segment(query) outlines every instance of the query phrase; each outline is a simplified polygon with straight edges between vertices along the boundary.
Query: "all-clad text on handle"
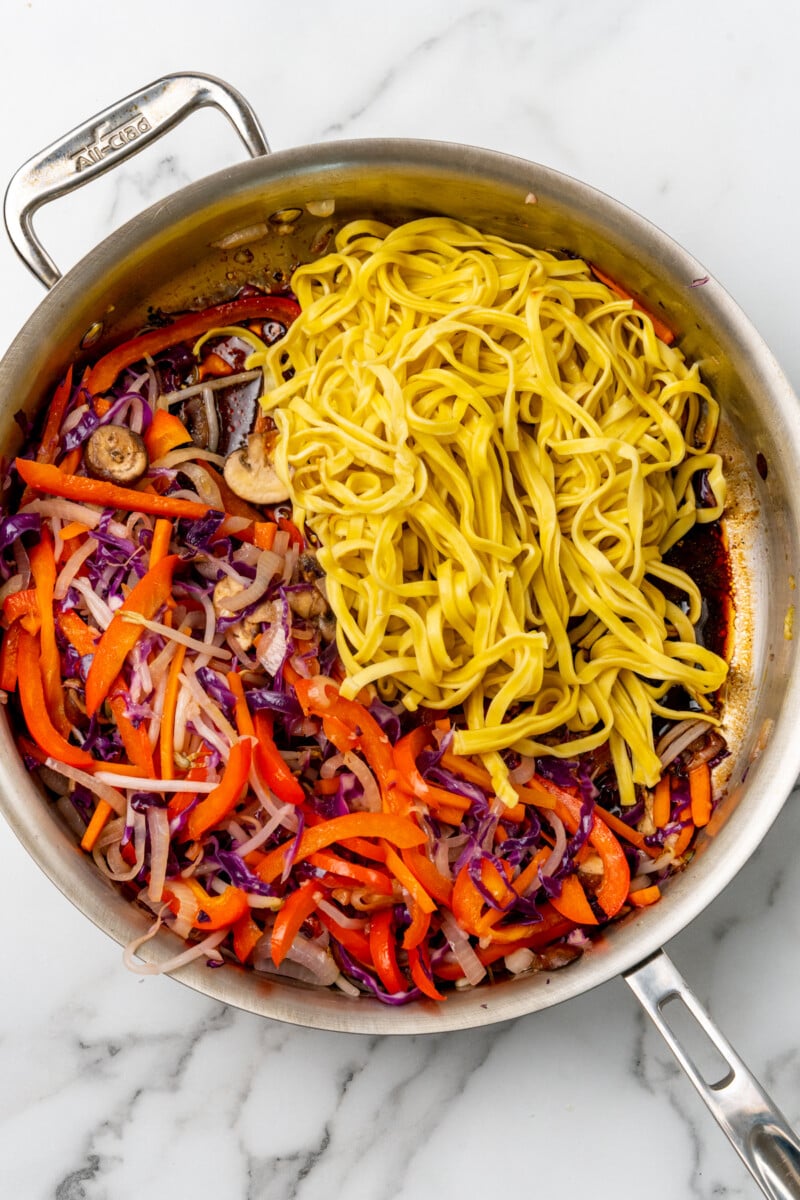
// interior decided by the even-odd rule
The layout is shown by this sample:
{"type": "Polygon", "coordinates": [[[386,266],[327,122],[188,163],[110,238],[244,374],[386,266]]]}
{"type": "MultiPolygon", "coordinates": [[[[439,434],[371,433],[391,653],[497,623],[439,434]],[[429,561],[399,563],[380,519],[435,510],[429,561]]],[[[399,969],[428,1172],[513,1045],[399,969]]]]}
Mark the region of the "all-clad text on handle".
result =
{"type": "Polygon", "coordinates": [[[33,217],[41,206],[85,184],[119,164],[171,129],[196,110],[209,106],[216,107],[228,117],[252,157],[269,154],[269,146],[255,112],[238,91],[220,79],[200,74],[179,73],[164,77],[113,105],[53,143],[22,165],[10,181],[5,197],[4,214],[7,231],[16,250],[29,269],[49,288],[60,279],[60,272],[37,238],[33,228],[33,217]]]}

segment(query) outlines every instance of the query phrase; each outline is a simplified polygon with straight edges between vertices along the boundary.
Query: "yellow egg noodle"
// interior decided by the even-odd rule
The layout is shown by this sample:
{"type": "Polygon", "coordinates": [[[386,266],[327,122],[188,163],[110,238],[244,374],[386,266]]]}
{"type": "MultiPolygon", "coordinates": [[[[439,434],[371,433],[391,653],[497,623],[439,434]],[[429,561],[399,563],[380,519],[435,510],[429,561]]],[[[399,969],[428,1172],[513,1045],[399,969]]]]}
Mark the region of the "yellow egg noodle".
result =
{"type": "Polygon", "coordinates": [[[297,270],[291,282],[303,311],[281,343],[261,357],[276,384],[262,400],[279,429],[275,466],[290,490],[296,517],[317,535],[346,678],[341,691],[350,698],[371,682],[385,698],[401,697],[406,707],[463,708],[465,727],[454,735],[455,752],[482,755],[500,797],[516,802],[500,750],[572,756],[608,742],[623,803],[634,803],[636,783],[653,786],[662,772],[653,745],[652,714],[681,717],[660,704],[668,688],[679,684],[704,707],[726,677],[726,663],[694,640],[702,601],[695,584],[661,557],[696,522],[719,518],[726,497],[720,457],[710,451],[719,411],[694,365],[656,338],[649,318],[593,277],[587,264],[507,242],[437,216],[393,228],[371,221],[352,221],[338,233],[335,252],[297,270]],[[697,510],[693,475],[705,469],[717,504],[697,510]],[[665,581],[684,592],[686,605],[675,605],[658,586],[665,581]]]}

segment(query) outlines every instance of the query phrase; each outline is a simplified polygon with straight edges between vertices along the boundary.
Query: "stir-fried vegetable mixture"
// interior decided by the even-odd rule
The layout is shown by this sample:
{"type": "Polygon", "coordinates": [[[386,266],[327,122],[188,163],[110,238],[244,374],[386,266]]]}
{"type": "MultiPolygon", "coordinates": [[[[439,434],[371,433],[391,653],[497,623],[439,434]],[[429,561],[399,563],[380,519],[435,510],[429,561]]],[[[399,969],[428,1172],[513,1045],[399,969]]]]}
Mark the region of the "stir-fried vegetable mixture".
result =
{"type": "MultiPolygon", "coordinates": [[[[202,956],[214,967],[228,957],[254,968],[400,1004],[419,996],[435,999],[490,976],[559,967],[580,955],[593,929],[631,909],[658,901],[662,879],[685,862],[696,828],[710,820],[710,760],[724,747],[703,721],[664,722],[657,750],[666,769],[655,790],[641,788],[636,806],[621,807],[607,748],[570,758],[504,754],[517,802],[500,803],[484,765],[452,749],[460,714],[386,704],[370,685],[352,699],[339,694],[343,671],[314,538],[298,530],[270,457],[276,426],[257,404],[266,387],[260,364],[299,312],[294,299],[252,292],[224,305],[162,322],[104,356],[79,378],[69,370],[6,476],[7,515],[0,521],[1,683],[23,757],[51,792],[98,868],[154,913],[151,935],[164,923],[189,944],[164,970],[202,956]]],[[[136,957],[139,942],[125,952],[134,969],[153,970],[136,957]]]]}

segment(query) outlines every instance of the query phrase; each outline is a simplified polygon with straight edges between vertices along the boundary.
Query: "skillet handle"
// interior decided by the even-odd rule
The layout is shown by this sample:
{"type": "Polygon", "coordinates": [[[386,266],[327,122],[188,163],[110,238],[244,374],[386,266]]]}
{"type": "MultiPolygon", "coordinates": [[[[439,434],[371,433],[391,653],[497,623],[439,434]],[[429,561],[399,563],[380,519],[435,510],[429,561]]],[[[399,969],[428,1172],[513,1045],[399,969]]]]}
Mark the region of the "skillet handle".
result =
{"type": "Polygon", "coordinates": [[[624,978],[643,1006],[765,1195],[771,1200],[800,1200],[800,1142],[787,1121],[713,1022],[666,954],[659,952],[624,974],[624,978]],[[713,1082],[706,1079],[666,1019],[664,1008],[671,1001],[680,1000],[724,1060],[727,1070],[723,1077],[713,1082]]]}
{"type": "Polygon", "coordinates": [[[34,214],[43,205],[87,183],[143,149],[196,110],[213,105],[227,116],[252,157],[269,154],[269,145],[254,111],[239,92],[220,79],[202,74],[178,73],[162,78],[108,108],[76,128],[28,160],[14,175],[5,194],[4,215],[9,237],[24,263],[47,288],[54,286],[61,274],[39,241],[31,225],[34,214]]]}

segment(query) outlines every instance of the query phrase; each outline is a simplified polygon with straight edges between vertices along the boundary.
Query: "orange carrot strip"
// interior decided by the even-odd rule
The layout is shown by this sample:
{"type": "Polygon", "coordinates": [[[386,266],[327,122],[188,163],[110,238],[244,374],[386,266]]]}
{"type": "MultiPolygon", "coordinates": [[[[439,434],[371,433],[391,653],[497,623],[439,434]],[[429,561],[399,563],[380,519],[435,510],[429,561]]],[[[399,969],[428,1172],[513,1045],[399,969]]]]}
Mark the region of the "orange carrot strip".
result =
{"type": "Polygon", "coordinates": [[[174,449],[192,444],[192,438],[187,428],[177,415],[163,409],[157,409],[153,415],[151,423],[143,437],[150,461],[158,460],[174,449]]]}
{"type": "Polygon", "coordinates": [[[58,470],[67,475],[72,475],[77,470],[81,463],[82,459],[82,449],[77,447],[65,454],[58,465],[58,470]]]}
{"type": "Polygon", "coordinates": [[[676,334],[664,321],[655,314],[635,296],[610,276],[604,273],[591,262],[590,267],[594,276],[620,298],[632,301],[633,307],[649,318],[657,337],[667,345],[671,345],[675,340],[676,334]]]}
{"type": "Polygon", "coordinates": [[[142,634],[142,626],[125,620],[125,613],[137,613],[151,620],[168,600],[171,594],[173,572],[180,561],[180,556],[172,555],[164,559],[146,573],[133,588],[121,606],[115,612],[111,622],[98,642],[86,680],[85,691],[87,714],[92,717],[105,699],[114,681],[121,671],[125,661],[142,634]]]}
{"type": "Polygon", "coordinates": [[[277,531],[277,525],[272,522],[255,522],[253,528],[253,542],[256,547],[260,549],[272,549],[277,531]]]}
{"type": "Polygon", "coordinates": [[[173,531],[173,522],[166,518],[158,518],[155,523],[149,558],[149,567],[152,568],[169,554],[170,543],[173,531]]]}
{"type": "MultiPolygon", "coordinates": [[[[162,779],[169,780],[174,779],[174,726],[180,682],[179,678],[185,657],[187,646],[178,643],[169,667],[159,734],[159,761],[162,779]]],[[[191,631],[190,625],[184,625],[180,632],[188,635],[191,631]]]]}
{"type": "Polygon", "coordinates": [[[81,848],[87,852],[91,852],[99,836],[111,815],[114,811],[111,805],[103,799],[99,799],[89,824],[81,840],[81,848]]]}
{"type": "Polygon", "coordinates": [[[394,849],[387,843],[385,847],[386,851],[386,867],[411,896],[416,904],[425,912],[432,913],[436,910],[436,903],[428,894],[394,849]]]}
{"type": "Polygon", "coordinates": [[[669,821],[671,809],[671,786],[669,773],[661,777],[655,789],[653,799],[653,821],[657,828],[664,828],[669,821]]]}
{"type": "Polygon", "coordinates": [[[60,536],[63,542],[67,542],[74,538],[78,538],[89,532],[88,526],[81,522],[77,521],[73,521],[63,526],[60,531],[60,536]]]}
{"type": "Polygon", "coordinates": [[[636,907],[646,907],[655,903],[661,898],[661,892],[657,883],[649,886],[630,892],[628,898],[629,902],[636,907]]]}
{"type": "Polygon", "coordinates": [[[712,811],[711,788],[711,777],[710,768],[706,762],[689,771],[689,784],[691,803],[692,820],[696,827],[701,828],[708,824],[712,811]]]}
{"type": "Polygon", "coordinates": [[[694,824],[691,821],[680,830],[673,846],[673,853],[677,858],[684,853],[688,848],[696,831],[694,824]]]}

